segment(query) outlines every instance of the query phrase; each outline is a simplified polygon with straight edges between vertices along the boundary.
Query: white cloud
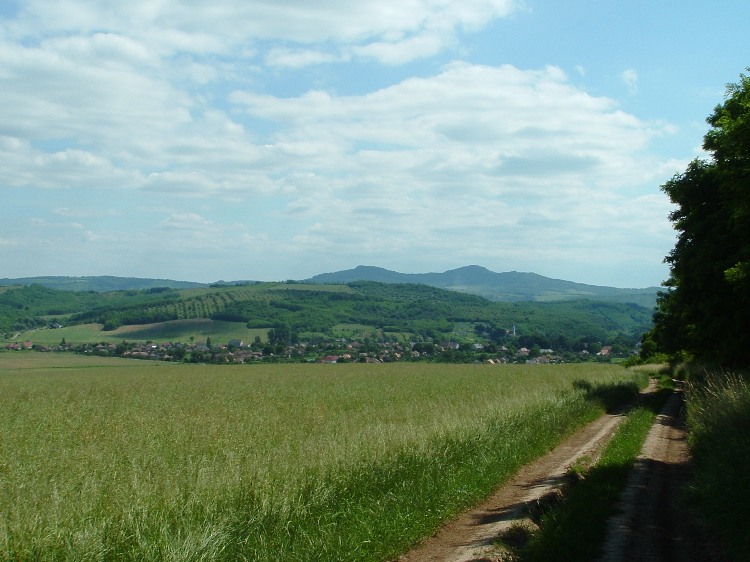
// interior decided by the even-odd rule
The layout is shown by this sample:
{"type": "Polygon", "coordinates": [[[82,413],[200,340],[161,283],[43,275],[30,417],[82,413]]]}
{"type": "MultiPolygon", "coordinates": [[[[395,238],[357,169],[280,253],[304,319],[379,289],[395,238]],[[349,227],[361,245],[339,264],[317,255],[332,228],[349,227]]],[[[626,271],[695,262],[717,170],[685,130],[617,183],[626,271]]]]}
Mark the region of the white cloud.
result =
{"type": "Polygon", "coordinates": [[[629,92],[632,96],[638,92],[638,74],[636,70],[632,69],[627,69],[621,73],[621,79],[622,81],[628,89],[629,92]]]}
{"type": "Polygon", "coordinates": [[[239,46],[270,40],[304,45],[319,42],[330,42],[357,47],[387,43],[411,45],[403,39],[421,40],[422,34],[445,37],[448,46],[456,29],[476,30],[496,18],[508,16],[518,8],[517,0],[467,0],[459,4],[448,0],[416,0],[405,2],[398,0],[364,0],[357,2],[341,0],[326,0],[313,3],[261,0],[248,1],[220,0],[192,5],[188,8],[176,0],[157,2],[142,0],[114,4],[103,0],[88,2],[69,1],[50,4],[41,0],[26,0],[19,20],[9,27],[9,32],[19,38],[72,33],[88,36],[102,32],[131,36],[148,45],[150,51],[166,55],[178,52],[227,54],[239,46]]]}
{"type": "MultiPolygon", "coordinates": [[[[26,0],[17,19],[0,21],[0,106],[9,108],[0,124],[0,190],[54,194],[39,228],[61,228],[54,217],[78,217],[84,224],[63,226],[70,240],[111,245],[121,254],[157,243],[166,251],[188,256],[197,249],[216,257],[240,248],[267,264],[266,251],[286,256],[318,273],[316,264],[367,252],[371,263],[430,267],[453,253],[456,265],[518,259],[535,246],[535,255],[581,259],[574,240],[584,240],[604,260],[616,238],[641,240],[646,224],[629,216],[666,216],[664,197],[642,200],[644,185],[653,190],[674,162],[661,162],[645,153],[653,137],[674,132],[666,122],[646,122],[622,110],[616,100],[582,90],[556,65],[532,69],[449,60],[449,54],[462,51],[461,37],[519,9],[516,0],[387,0],[299,2],[219,0],[186,8],[175,0],[135,0],[129,3],[26,0]],[[402,65],[429,57],[431,65],[410,76],[402,65]],[[88,199],[96,195],[104,210],[97,212],[88,199]],[[656,208],[654,215],[639,210],[639,205],[656,208]]],[[[628,69],[620,78],[635,93],[638,73],[628,69]]],[[[649,231],[661,241],[664,232],[649,231]]]]}
{"type": "Polygon", "coordinates": [[[489,181],[516,176],[534,177],[546,175],[560,176],[598,168],[601,174],[625,174],[619,181],[627,184],[637,170],[628,170],[634,158],[663,127],[658,124],[645,123],[618,110],[614,101],[588,95],[573,87],[559,69],[549,68],[538,71],[524,71],[508,66],[499,68],[458,63],[448,66],[437,76],[410,79],[396,85],[362,96],[333,96],[325,92],[311,91],[299,97],[285,99],[245,92],[236,92],[231,99],[253,116],[276,120],[280,128],[274,135],[271,146],[294,158],[296,166],[317,171],[322,167],[367,178],[367,171],[388,177],[398,173],[411,173],[420,178],[418,183],[451,181],[452,174],[471,178],[475,188],[489,181]]]}
{"type": "Polygon", "coordinates": [[[212,227],[212,223],[195,213],[189,212],[182,213],[176,213],[171,215],[160,223],[159,227],[168,230],[192,230],[197,231],[212,227]]]}
{"type": "Polygon", "coordinates": [[[416,59],[432,56],[452,45],[452,39],[436,32],[428,32],[392,41],[376,41],[356,47],[352,50],[357,56],[372,58],[385,64],[396,65],[403,64],[416,59]]]}
{"type": "Polygon", "coordinates": [[[107,217],[120,216],[122,213],[114,209],[73,209],[66,207],[61,207],[51,210],[52,214],[60,216],[78,218],[101,217],[107,217]]]}
{"type": "Polygon", "coordinates": [[[65,139],[81,146],[96,146],[99,151],[118,151],[123,156],[139,158],[138,151],[148,151],[167,134],[174,133],[179,126],[190,121],[191,102],[189,96],[178,90],[164,79],[146,69],[135,67],[117,68],[101,66],[94,60],[80,60],[77,55],[44,47],[38,48],[5,44],[0,50],[0,63],[5,70],[4,88],[0,89],[0,105],[15,108],[4,121],[3,128],[11,136],[27,140],[65,139]]]}
{"type": "Polygon", "coordinates": [[[349,57],[317,50],[303,49],[291,49],[284,47],[273,47],[266,55],[265,62],[271,66],[278,66],[292,68],[300,68],[312,65],[324,63],[343,62],[349,59],[349,57]]]}
{"type": "MultiPolygon", "coordinates": [[[[285,99],[237,91],[231,99],[252,114],[279,122],[272,144],[287,149],[290,168],[313,173],[317,181],[301,184],[299,194],[288,210],[312,222],[305,228],[301,222],[295,241],[307,253],[321,256],[322,248],[347,254],[357,247],[391,261],[395,253],[418,247],[447,248],[438,240],[456,240],[464,256],[517,260],[518,248],[500,244],[487,245],[487,240],[505,236],[523,242],[524,247],[573,260],[591,260],[577,249],[584,238],[601,263],[614,261],[612,248],[618,239],[641,240],[645,224],[632,218],[644,215],[640,206],[647,202],[662,225],[670,207],[664,197],[640,201],[637,186],[658,184],[665,166],[643,154],[654,135],[670,133],[667,124],[643,122],[621,111],[613,100],[592,96],[576,89],[559,69],[552,67],[537,71],[523,71],[510,66],[494,67],[455,63],[429,78],[415,78],[363,96],[337,96],[318,91],[285,99]],[[339,219],[321,224],[315,218],[329,215],[339,219]],[[289,145],[306,148],[288,151],[289,145]]],[[[439,258],[439,254],[420,251],[425,263],[439,258]]],[[[661,241],[670,234],[664,230],[656,233],[661,241]]]]}

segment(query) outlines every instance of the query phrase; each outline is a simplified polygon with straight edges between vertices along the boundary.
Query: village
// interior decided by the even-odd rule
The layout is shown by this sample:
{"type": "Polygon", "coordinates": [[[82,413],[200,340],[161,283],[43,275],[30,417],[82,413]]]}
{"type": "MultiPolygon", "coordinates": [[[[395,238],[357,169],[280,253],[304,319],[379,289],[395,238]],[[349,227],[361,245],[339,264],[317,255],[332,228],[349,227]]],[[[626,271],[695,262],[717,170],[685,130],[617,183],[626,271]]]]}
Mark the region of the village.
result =
{"type": "Polygon", "coordinates": [[[232,339],[225,343],[214,344],[209,336],[205,342],[136,342],[67,344],[64,339],[57,345],[41,345],[28,341],[7,344],[4,349],[12,351],[63,352],[173,362],[228,364],[240,364],[262,362],[298,362],[331,364],[342,363],[388,363],[402,361],[420,361],[497,364],[514,363],[541,364],[590,361],[609,361],[612,355],[612,346],[604,346],[595,352],[585,350],[575,353],[566,352],[558,355],[553,349],[542,349],[537,346],[516,348],[475,342],[461,343],[454,341],[432,342],[366,341],[351,340],[344,338],[272,345],[257,339],[248,345],[244,340],[232,339]]]}

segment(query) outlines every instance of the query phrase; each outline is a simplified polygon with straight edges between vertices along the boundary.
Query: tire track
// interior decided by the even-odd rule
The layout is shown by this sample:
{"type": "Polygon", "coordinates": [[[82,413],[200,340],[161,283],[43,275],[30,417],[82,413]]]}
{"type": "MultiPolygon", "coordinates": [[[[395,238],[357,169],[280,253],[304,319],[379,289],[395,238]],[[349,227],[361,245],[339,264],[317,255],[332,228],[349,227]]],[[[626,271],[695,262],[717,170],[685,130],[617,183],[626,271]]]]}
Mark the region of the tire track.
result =
{"type": "MultiPolygon", "coordinates": [[[[567,439],[547,454],[522,468],[513,478],[479,506],[448,523],[416,548],[398,558],[398,562],[462,562],[498,560],[502,556],[493,542],[513,525],[534,526],[532,520],[540,505],[561,498],[564,490],[570,483],[569,470],[579,459],[587,458],[588,462],[594,463],[624,417],[619,414],[605,414],[567,439]]],[[[656,391],[653,382],[643,393],[656,391]]]]}
{"type": "Polygon", "coordinates": [[[698,562],[711,561],[720,562],[725,560],[717,541],[713,541],[683,500],[683,491],[690,478],[690,457],[686,437],[686,430],[681,416],[682,392],[678,390],[668,400],[658,416],[647,437],[618,504],[619,513],[610,519],[601,562],[698,562]]]}

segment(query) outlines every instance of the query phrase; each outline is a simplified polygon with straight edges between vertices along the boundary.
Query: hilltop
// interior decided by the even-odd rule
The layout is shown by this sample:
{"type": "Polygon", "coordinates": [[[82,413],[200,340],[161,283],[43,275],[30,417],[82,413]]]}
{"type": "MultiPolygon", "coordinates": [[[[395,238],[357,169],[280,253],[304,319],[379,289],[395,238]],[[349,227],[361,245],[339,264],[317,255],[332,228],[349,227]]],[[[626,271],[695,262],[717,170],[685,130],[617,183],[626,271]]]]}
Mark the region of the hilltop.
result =
{"type": "Polygon", "coordinates": [[[349,283],[355,281],[375,281],[385,283],[418,283],[450,290],[469,293],[481,296],[489,300],[505,302],[526,301],[548,302],[566,300],[588,299],[607,302],[632,303],[651,308],[655,306],[658,287],[626,289],[578,283],[545,277],[534,273],[512,272],[497,273],[480,266],[472,265],[439,273],[404,274],[377,267],[361,265],[353,269],[317,275],[305,281],[312,283],[349,283]]]}
{"type": "MultiPolygon", "coordinates": [[[[358,281],[372,281],[390,284],[419,284],[481,296],[489,301],[510,302],[530,301],[548,302],[585,299],[617,303],[632,303],[653,309],[660,289],[656,287],[627,289],[593,285],[549,278],[535,273],[515,272],[496,273],[480,266],[472,265],[439,273],[423,273],[415,274],[401,273],[374,266],[359,265],[353,269],[320,274],[298,282],[316,284],[345,284],[358,281]]],[[[164,279],[146,279],[129,277],[99,276],[66,277],[62,276],[42,276],[0,280],[0,286],[37,285],[59,290],[104,292],[161,288],[183,289],[253,284],[257,281],[218,281],[212,284],[164,279]]]]}

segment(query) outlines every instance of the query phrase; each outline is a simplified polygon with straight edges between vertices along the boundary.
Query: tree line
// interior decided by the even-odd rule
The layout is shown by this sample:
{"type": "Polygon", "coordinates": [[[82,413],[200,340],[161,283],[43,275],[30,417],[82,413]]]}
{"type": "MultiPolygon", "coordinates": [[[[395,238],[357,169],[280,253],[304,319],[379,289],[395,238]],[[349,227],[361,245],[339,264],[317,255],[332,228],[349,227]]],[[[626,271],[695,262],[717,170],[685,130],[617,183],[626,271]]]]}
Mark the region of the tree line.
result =
{"type": "Polygon", "coordinates": [[[704,137],[703,147],[711,156],[707,159],[695,158],[683,173],[677,175],[661,187],[677,207],[670,217],[678,234],[675,246],[666,258],[671,275],[658,299],[653,328],[643,339],[643,354],[666,353],[676,360],[693,360],[709,365],[728,367],[747,367],[750,346],[750,77],[741,74],[739,82],[727,86],[725,101],[717,106],[707,119],[710,129],[704,137]]]}

